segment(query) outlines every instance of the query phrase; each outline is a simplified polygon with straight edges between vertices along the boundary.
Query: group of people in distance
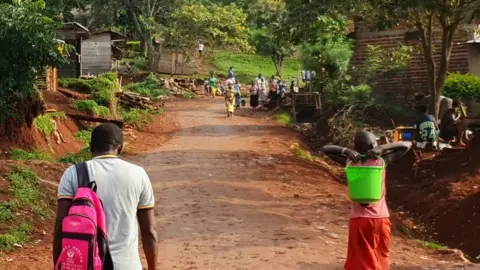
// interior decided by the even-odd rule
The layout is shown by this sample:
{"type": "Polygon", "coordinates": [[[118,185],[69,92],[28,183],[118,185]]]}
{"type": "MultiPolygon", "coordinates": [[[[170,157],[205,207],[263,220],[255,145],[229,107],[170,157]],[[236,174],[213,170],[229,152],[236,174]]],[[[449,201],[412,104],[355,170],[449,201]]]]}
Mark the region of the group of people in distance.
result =
{"type": "Polygon", "coordinates": [[[440,97],[439,120],[438,124],[433,115],[428,113],[429,101],[429,97],[421,94],[416,97],[417,101],[417,118],[414,124],[417,128],[415,141],[418,143],[433,143],[436,147],[440,143],[448,148],[452,143],[458,147],[466,147],[464,139],[468,126],[480,124],[480,120],[466,118],[466,113],[461,101],[442,96],[440,97]]]}
{"type": "Polygon", "coordinates": [[[285,97],[286,88],[282,80],[277,79],[273,75],[268,81],[260,74],[252,82],[249,90],[250,94],[250,105],[254,111],[259,107],[267,107],[267,110],[271,110],[277,107],[279,107],[281,102],[285,97]]]}
{"type": "MultiPolygon", "coordinates": [[[[260,73],[252,82],[249,89],[250,99],[250,105],[254,111],[261,107],[262,108],[266,108],[267,111],[279,107],[282,101],[285,97],[286,87],[282,80],[278,79],[273,76],[267,81],[260,73]]],[[[215,71],[210,71],[210,77],[204,80],[204,89],[205,95],[213,98],[218,95],[223,95],[225,98],[225,102],[227,110],[227,116],[232,117],[236,109],[246,105],[246,103],[242,98],[241,86],[235,78],[235,72],[234,67],[230,67],[225,83],[219,82],[215,75],[215,71]]],[[[292,87],[294,87],[294,82],[292,82],[292,87]]]]}

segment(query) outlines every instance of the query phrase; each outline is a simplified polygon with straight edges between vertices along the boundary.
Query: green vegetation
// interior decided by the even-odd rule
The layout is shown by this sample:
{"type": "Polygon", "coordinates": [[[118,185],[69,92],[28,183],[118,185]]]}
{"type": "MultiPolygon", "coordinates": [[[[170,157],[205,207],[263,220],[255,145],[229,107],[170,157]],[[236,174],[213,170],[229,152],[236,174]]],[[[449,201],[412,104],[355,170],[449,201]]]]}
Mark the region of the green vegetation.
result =
{"type": "Polygon", "coordinates": [[[425,248],[435,250],[441,250],[446,248],[438,244],[433,242],[423,241],[419,241],[420,245],[425,248]]]}
{"type": "Polygon", "coordinates": [[[294,143],[291,147],[292,153],[297,157],[304,160],[310,161],[314,161],[315,159],[310,153],[304,150],[296,143],[294,143]]]}
{"type": "Polygon", "coordinates": [[[127,44],[128,50],[131,51],[137,52],[141,52],[141,42],[139,41],[128,41],[127,44]]]}
{"type": "Polygon", "coordinates": [[[152,110],[131,109],[129,110],[122,110],[121,113],[125,122],[132,126],[136,128],[141,128],[147,125],[153,121],[155,115],[159,115],[163,113],[163,110],[152,111],[152,110]]]}
{"type": "Polygon", "coordinates": [[[275,121],[280,124],[287,126],[289,126],[292,124],[293,120],[291,114],[287,112],[283,111],[282,112],[278,112],[274,117],[275,121]]]}
{"type": "MultiPolygon", "coordinates": [[[[38,112],[34,107],[41,97],[35,87],[35,82],[46,66],[58,66],[65,63],[66,59],[62,57],[54,41],[56,36],[55,29],[58,25],[51,19],[43,14],[46,4],[42,1],[0,1],[0,42],[2,46],[0,57],[0,94],[1,98],[0,105],[0,124],[13,119],[20,120],[20,123],[25,123],[36,117],[38,112]]],[[[17,127],[7,128],[12,129],[17,127]]]]}
{"type": "Polygon", "coordinates": [[[24,168],[16,168],[13,172],[9,174],[7,178],[10,183],[11,187],[11,191],[13,192],[15,202],[18,206],[27,207],[31,208],[39,203],[41,197],[41,193],[38,187],[38,180],[36,174],[32,170],[24,168]]]}
{"type": "Polygon", "coordinates": [[[11,153],[10,158],[13,160],[40,160],[53,161],[53,159],[50,155],[49,153],[43,152],[37,149],[26,150],[22,149],[12,149],[10,155],[11,153]]]}
{"type": "Polygon", "coordinates": [[[63,157],[60,158],[60,162],[64,163],[71,164],[81,163],[87,161],[91,159],[91,154],[89,146],[78,153],[72,153],[68,154],[63,157]]]}
{"type": "Polygon", "coordinates": [[[90,144],[91,139],[91,135],[92,131],[90,130],[83,130],[76,132],[74,135],[74,137],[78,140],[82,142],[87,146],[90,144]]]}
{"type": "MultiPolygon", "coordinates": [[[[13,195],[13,199],[11,201],[0,204],[0,222],[14,220],[15,216],[15,211],[20,210],[29,210],[43,218],[49,217],[49,213],[44,202],[44,196],[39,188],[37,175],[31,170],[26,168],[16,168],[5,177],[10,183],[10,191],[13,195]]],[[[30,225],[26,223],[24,223],[5,234],[0,234],[0,251],[13,249],[15,244],[22,244],[28,240],[28,236],[32,229],[30,225]]]]}
{"type": "Polygon", "coordinates": [[[110,111],[107,107],[99,105],[93,100],[78,100],[73,105],[77,110],[89,113],[90,114],[100,116],[110,116],[110,111]]]}
{"type": "Polygon", "coordinates": [[[28,241],[29,239],[29,234],[31,233],[32,229],[31,225],[24,223],[17,228],[10,231],[9,233],[5,234],[0,234],[0,251],[8,250],[9,251],[13,250],[15,246],[15,244],[22,244],[28,241]]]}
{"type": "Polygon", "coordinates": [[[121,65],[125,67],[125,62],[128,62],[130,64],[132,73],[138,73],[149,72],[148,62],[149,61],[142,56],[141,57],[141,53],[137,52],[129,52],[129,58],[125,58],[121,61],[121,65]]]}
{"type": "Polygon", "coordinates": [[[52,119],[61,120],[65,120],[66,116],[64,112],[51,112],[53,113],[49,113],[36,117],[34,120],[34,127],[39,131],[48,137],[52,135],[53,134],[55,130],[55,126],[54,125],[51,121],[52,119]]]}
{"type": "Polygon", "coordinates": [[[115,93],[118,88],[118,84],[117,73],[109,72],[110,73],[101,74],[93,79],[86,79],[74,78],[60,79],[59,82],[60,86],[87,94],[91,94],[95,102],[103,106],[108,106],[115,103],[115,93]]]}
{"type": "Polygon", "coordinates": [[[134,92],[143,96],[152,98],[156,98],[160,96],[168,95],[172,94],[167,90],[162,88],[163,86],[161,82],[155,74],[151,73],[150,74],[145,81],[133,84],[128,87],[128,90],[134,92]]]}
{"type": "Polygon", "coordinates": [[[14,218],[14,214],[13,213],[14,207],[11,203],[7,202],[3,202],[5,203],[0,204],[0,221],[4,221],[11,220],[14,218]]]}
{"type": "Polygon", "coordinates": [[[183,97],[187,99],[192,99],[196,97],[197,96],[196,93],[192,92],[185,92],[184,94],[183,92],[183,97]]]}
{"type": "MultiPolygon", "coordinates": [[[[242,83],[250,83],[261,73],[265,78],[269,78],[277,72],[270,56],[265,56],[253,54],[237,53],[222,51],[216,51],[213,55],[213,64],[220,74],[226,74],[230,66],[234,66],[236,73],[236,79],[242,83]]],[[[284,80],[288,80],[299,77],[298,76],[302,66],[300,60],[292,58],[285,60],[283,68],[282,77],[284,80]]]]}
{"type": "Polygon", "coordinates": [[[462,100],[469,100],[480,101],[480,77],[470,74],[465,74],[453,73],[449,74],[445,82],[444,90],[443,94],[449,97],[462,100]]]}

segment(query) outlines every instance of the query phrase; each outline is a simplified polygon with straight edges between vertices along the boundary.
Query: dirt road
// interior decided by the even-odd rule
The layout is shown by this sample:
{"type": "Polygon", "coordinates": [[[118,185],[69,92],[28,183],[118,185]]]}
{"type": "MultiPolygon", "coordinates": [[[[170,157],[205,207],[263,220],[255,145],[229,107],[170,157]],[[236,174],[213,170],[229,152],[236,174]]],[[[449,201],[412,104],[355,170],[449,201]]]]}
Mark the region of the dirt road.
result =
{"type": "MultiPolygon", "coordinates": [[[[163,270],[179,269],[221,270],[240,269],[256,270],[309,269],[321,270],[342,269],[346,256],[347,238],[350,209],[345,188],[326,165],[304,161],[292,155],[290,146],[301,139],[295,131],[272,124],[262,113],[251,114],[250,110],[242,109],[234,119],[226,118],[222,101],[218,98],[171,103],[165,112],[171,117],[176,116],[180,127],[170,140],[158,138],[164,145],[156,150],[154,146],[154,138],[147,136],[138,137],[130,146],[136,148],[139,139],[146,141],[141,145],[151,147],[150,152],[127,158],[145,167],[151,177],[157,200],[156,213],[160,246],[159,267],[163,270]]],[[[392,246],[392,269],[466,269],[460,265],[455,267],[454,255],[421,248],[417,241],[406,239],[395,231],[392,246]]],[[[45,232],[51,230],[53,225],[46,225],[43,234],[36,235],[29,245],[0,257],[0,269],[51,269],[51,234],[45,232]]],[[[160,137],[171,127],[161,127],[175,122],[167,121],[153,123],[149,130],[160,137]],[[156,134],[152,128],[159,127],[156,134]]]]}
{"type": "MultiPolygon", "coordinates": [[[[145,166],[152,180],[157,200],[156,214],[160,240],[160,269],[336,269],[342,269],[346,254],[349,205],[345,195],[345,187],[336,181],[324,167],[303,161],[291,155],[290,145],[295,142],[298,135],[288,129],[276,126],[258,117],[252,117],[249,109],[243,109],[232,119],[225,117],[224,107],[220,100],[209,100],[207,106],[195,109],[187,104],[176,108],[180,130],[166,145],[135,160],[145,166]]],[[[393,269],[437,269],[452,265],[444,261],[448,256],[420,248],[417,242],[396,235],[393,242],[393,269]]]]}

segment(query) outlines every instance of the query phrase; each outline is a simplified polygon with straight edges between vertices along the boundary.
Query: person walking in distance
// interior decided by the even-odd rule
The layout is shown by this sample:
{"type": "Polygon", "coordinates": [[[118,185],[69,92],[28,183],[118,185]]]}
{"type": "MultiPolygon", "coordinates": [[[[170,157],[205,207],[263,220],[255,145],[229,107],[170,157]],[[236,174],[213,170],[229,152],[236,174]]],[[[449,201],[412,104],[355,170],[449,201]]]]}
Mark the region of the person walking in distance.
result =
{"type": "MultiPolygon", "coordinates": [[[[140,228],[142,243],[148,265],[148,270],[156,270],[158,245],[154,217],[154,207],[155,201],[152,187],[149,177],[143,168],[122,160],[118,157],[122,152],[124,140],[122,130],[117,126],[111,123],[106,123],[95,128],[92,133],[90,147],[93,159],[86,162],[89,181],[95,181],[97,186],[96,193],[102,201],[106,220],[107,241],[115,270],[143,270],[138,247],[139,237],[138,228],[140,228]]],[[[67,216],[72,203],[72,199],[78,188],[78,178],[76,166],[71,166],[65,172],[60,181],[58,192],[58,202],[57,215],[54,234],[53,252],[54,262],[56,262],[61,252],[62,244],[62,220],[67,216]]]]}
{"type": "Polygon", "coordinates": [[[203,57],[204,45],[202,41],[200,41],[198,47],[199,53],[199,57],[201,58],[203,57]]]}

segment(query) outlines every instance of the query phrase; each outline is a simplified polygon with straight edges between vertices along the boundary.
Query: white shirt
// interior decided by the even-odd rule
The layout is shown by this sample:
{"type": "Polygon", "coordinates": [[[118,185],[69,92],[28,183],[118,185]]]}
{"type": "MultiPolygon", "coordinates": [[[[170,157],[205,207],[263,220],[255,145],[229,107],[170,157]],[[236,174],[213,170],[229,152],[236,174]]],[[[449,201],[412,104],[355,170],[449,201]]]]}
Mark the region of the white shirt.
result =
{"type": "MultiPolygon", "coordinates": [[[[87,162],[90,180],[96,181],[97,187],[97,193],[103,203],[107,224],[107,234],[108,242],[114,265],[115,270],[142,270],[139,252],[139,242],[137,218],[137,210],[153,208],[155,201],[152,186],[148,176],[143,168],[122,160],[113,156],[105,156],[96,158],[87,162]]],[[[78,186],[77,172],[75,166],[71,166],[65,172],[60,181],[58,192],[59,199],[64,198],[73,198],[78,186]]]]}
{"type": "Polygon", "coordinates": [[[204,49],[204,45],[203,44],[199,44],[198,47],[199,51],[203,51],[204,49]]]}

